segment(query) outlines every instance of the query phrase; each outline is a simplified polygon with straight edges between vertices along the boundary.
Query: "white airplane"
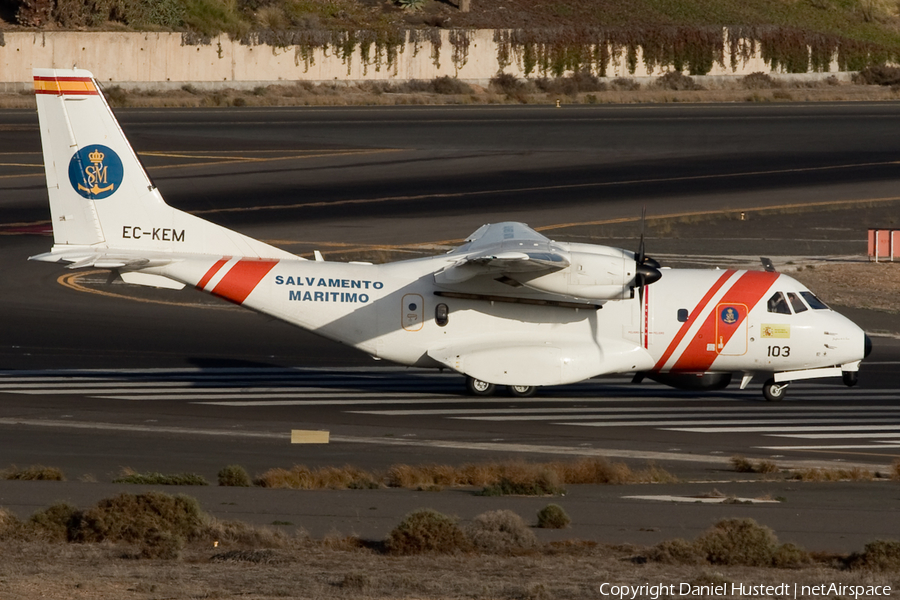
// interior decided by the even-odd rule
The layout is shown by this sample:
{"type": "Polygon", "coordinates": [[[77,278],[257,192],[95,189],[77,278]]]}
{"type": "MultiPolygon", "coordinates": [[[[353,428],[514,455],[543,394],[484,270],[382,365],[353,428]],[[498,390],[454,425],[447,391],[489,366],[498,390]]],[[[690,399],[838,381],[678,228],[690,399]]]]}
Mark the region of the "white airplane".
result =
{"type": "Polygon", "coordinates": [[[743,390],[755,376],[764,379],[763,393],[768,400],[781,400],[790,381],[842,375],[845,384],[855,385],[860,362],[871,350],[871,341],[857,325],[829,308],[795,279],[770,271],[660,269],[658,263],[644,256],[642,241],[638,253],[604,246],[553,241],[518,222],[484,225],[448,254],[381,265],[310,261],[168,206],[145,172],[89,71],[34,69],[34,78],[54,236],[53,250],[31,259],[56,263],[114,270],[128,283],[180,289],[188,285],[395,363],[420,367],[449,368],[466,376],[469,392],[486,396],[502,385],[514,396],[532,395],[537,387],[573,383],[604,374],[631,373],[684,389],[722,389],[738,373],[743,390]]]}

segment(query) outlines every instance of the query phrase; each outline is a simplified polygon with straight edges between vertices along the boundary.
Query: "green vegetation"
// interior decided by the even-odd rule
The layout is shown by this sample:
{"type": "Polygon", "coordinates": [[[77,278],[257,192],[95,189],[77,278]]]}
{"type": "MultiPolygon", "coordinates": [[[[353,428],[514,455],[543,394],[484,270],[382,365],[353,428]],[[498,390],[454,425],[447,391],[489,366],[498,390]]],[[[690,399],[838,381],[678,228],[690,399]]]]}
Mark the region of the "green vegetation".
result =
{"type": "Polygon", "coordinates": [[[734,68],[758,50],[769,65],[790,72],[827,71],[835,58],[841,70],[858,70],[900,58],[900,7],[886,0],[758,0],[752,3],[739,0],[609,0],[556,3],[510,0],[501,7],[495,3],[476,3],[471,12],[461,13],[431,0],[398,0],[376,8],[363,0],[16,0],[12,8],[17,22],[25,27],[99,28],[184,31],[186,43],[206,43],[220,33],[245,42],[297,47],[299,59],[309,66],[313,49],[327,48],[346,60],[358,47],[366,64],[390,64],[407,40],[415,45],[427,40],[441,46],[438,27],[453,23],[449,37],[456,66],[466,63],[471,29],[495,29],[501,64],[521,63],[528,74],[557,75],[584,71],[605,77],[613,55],[624,50],[629,71],[633,73],[640,59],[650,68],[669,67],[695,75],[707,74],[715,64],[734,68]]]}
{"type": "Polygon", "coordinates": [[[219,471],[217,477],[219,486],[244,487],[251,487],[252,483],[248,473],[241,465],[228,465],[219,471]]]}
{"type": "Polygon", "coordinates": [[[201,475],[190,473],[181,473],[168,475],[156,472],[138,473],[130,469],[125,468],[121,476],[113,480],[113,483],[138,484],[147,485],[198,485],[202,486],[209,485],[207,481],[201,475]]]}
{"type": "Polygon", "coordinates": [[[571,519],[564,509],[560,506],[556,504],[549,504],[537,513],[537,525],[539,528],[552,529],[561,529],[566,528],[571,524],[571,519]]]}

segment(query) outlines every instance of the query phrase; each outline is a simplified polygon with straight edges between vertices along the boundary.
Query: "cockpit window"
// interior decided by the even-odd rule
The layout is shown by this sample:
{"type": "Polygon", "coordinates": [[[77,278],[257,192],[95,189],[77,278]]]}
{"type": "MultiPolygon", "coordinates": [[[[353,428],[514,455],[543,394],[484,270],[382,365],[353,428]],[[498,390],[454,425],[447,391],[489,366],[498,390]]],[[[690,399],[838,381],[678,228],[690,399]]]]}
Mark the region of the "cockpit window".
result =
{"type": "Polygon", "coordinates": [[[768,299],[767,305],[769,313],[788,314],[792,314],[786,300],[781,292],[777,292],[768,299]]]}
{"type": "Polygon", "coordinates": [[[788,298],[793,309],[794,313],[800,313],[809,309],[807,307],[796,293],[788,293],[788,298]]]}
{"type": "Polygon", "coordinates": [[[812,292],[807,291],[803,291],[799,293],[806,301],[812,309],[817,310],[826,310],[830,308],[827,305],[815,296],[812,292]]]}

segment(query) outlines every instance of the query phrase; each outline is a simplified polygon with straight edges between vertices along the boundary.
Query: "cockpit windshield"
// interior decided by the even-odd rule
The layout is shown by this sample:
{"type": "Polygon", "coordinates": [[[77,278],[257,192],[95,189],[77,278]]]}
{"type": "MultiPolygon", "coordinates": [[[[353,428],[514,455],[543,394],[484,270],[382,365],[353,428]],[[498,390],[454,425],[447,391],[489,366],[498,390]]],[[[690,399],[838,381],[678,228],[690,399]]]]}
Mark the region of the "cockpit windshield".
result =
{"type": "Polygon", "coordinates": [[[812,292],[806,291],[801,291],[800,294],[813,310],[828,310],[829,308],[826,304],[816,297],[812,292]]]}
{"type": "Polygon", "coordinates": [[[809,309],[807,307],[796,293],[788,293],[788,298],[795,314],[803,312],[809,309]]]}
{"type": "Polygon", "coordinates": [[[812,293],[807,291],[801,292],[776,292],[767,300],[767,310],[771,313],[790,315],[805,312],[811,308],[815,310],[828,309],[828,307],[812,293]]]}

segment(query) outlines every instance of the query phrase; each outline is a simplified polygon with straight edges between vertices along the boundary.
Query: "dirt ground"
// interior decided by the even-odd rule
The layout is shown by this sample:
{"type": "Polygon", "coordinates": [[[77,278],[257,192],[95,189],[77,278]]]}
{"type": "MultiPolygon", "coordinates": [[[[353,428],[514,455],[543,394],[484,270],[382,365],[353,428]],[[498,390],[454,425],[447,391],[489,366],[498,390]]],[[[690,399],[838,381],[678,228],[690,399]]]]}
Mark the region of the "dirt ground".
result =
{"type": "Polygon", "coordinates": [[[731,592],[731,584],[760,585],[797,584],[892,585],[900,584],[899,574],[841,570],[824,565],[790,569],[714,566],[671,565],[647,561],[642,549],[573,543],[514,556],[479,554],[390,556],[365,548],[341,548],[342,542],[336,539],[332,548],[300,543],[294,548],[265,548],[234,552],[222,548],[192,547],[179,560],[135,559],[134,548],[104,544],[48,544],[33,542],[4,544],[0,551],[0,595],[5,600],[29,600],[36,598],[100,600],[186,598],[248,599],[297,598],[433,598],[550,599],[595,600],[601,597],[602,584],[727,585],[728,593],[696,597],[739,598],[731,592]]]}

